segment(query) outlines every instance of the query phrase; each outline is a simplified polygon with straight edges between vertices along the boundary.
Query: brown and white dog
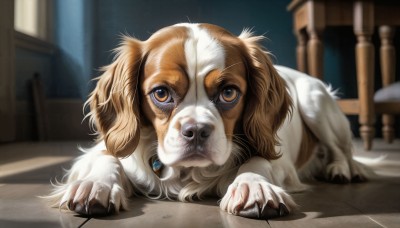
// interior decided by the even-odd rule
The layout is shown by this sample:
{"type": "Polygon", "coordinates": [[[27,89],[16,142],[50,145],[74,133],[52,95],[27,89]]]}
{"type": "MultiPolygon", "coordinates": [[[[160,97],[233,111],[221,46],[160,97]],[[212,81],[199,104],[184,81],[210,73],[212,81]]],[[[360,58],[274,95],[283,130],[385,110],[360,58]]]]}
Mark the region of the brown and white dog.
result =
{"type": "Polygon", "coordinates": [[[79,157],[67,174],[67,182],[58,184],[49,198],[59,207],[64,207],[82,214],[92,216],[114,213],[127,208],[127,199],[136,192],[151,198],[164,198],[183,201],[189,201],[210,195],[221,197],[220,208],[228,213],[255,218],[286,214],[296,206],[287,192],[306,190],[300,179],[319,177],[330,181],[345,182],[365,180],[365,174],[362,168],[352,160],[351,132],[347,120],[334,101],[334,94],[321,81],[294,70],[273,65],[268,54],[260,45],[261,36],[253,36],[247,29],[237,37],[220,27],[208,24],[187,24],[174,25],[160,30],[144,42],[127,36],[117,49],[114,62],[104,68],[104,72],[87,102],[90,106],[89,118],[99,133],[99,143],[79,157]]]}

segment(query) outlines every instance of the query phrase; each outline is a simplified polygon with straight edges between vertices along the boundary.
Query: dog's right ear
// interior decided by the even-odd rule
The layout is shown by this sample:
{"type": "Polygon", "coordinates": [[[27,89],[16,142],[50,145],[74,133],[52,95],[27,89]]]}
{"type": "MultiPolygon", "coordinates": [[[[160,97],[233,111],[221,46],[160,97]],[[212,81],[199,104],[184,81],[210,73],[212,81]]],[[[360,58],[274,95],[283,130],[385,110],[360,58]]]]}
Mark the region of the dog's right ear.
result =
{"type": "Polygon", "coordinates": [[[265,37],[259,36],[253,36],[250,31],[245,30],[239,37],[245,46],[247,62],[249,92],[246,94],[247,98],[245,112],[243,118],[243,127],[245,134],[260,156],[270,160],[279,158],[281,154],[275,150],[275,146],[280,144],[277,132],[279,128],[286,118],[291,113],[292,107],[292,101],[287,89],[285,82],[280,76],[274,67],[268,53],[263,48],[259,42],[265,37]]]}
{"type": "Polygon", "coordinates": [[[126,157],[133,153],[139,143],[140,133],[140,119],[139,86],[138,87],[142,57],[142,46],[140,41],[130,37],[124,37],[122,42],[119,47],[115,49],[116,55],[112,64],[102,68],[104,73],[98,78],[97,86],[91,94],[85,105],[90,105],[90,111],[89,115],[91,124],[95,126],[100,140],[104,140],[108,153],[118,157],[126,157]]]}

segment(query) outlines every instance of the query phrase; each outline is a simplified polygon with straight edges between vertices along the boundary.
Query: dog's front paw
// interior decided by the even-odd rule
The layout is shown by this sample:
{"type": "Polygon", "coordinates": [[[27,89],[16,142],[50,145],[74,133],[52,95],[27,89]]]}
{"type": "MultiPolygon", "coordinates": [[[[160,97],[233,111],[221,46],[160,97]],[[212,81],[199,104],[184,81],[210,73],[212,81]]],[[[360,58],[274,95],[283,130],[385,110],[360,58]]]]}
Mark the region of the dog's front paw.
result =
{"type": "Polygon", "coordinates": [[[233,183],[229,187],[227,192],[221,201],[220,206],[221,209],[231,214],[237,215],[250,218],[271,218],[288,214],[296,205],[290,196],[280,187],[270,184],[265,178],[260,175],[252,173],[243,173],[237,177],[233,183]]]}
{"type": "Polygon", "coordinates": [[[82,215],[87,216],[103,216],[111,214],[118,212],[122,208],[126,208],[126,198],[125,193],[123,189],[119,184],[113,183],[112,184],[104,182],[98,181],[83,180],[79,180],[68,184],[68,185],[61,187],[65,189],[64,194],[60,202],[60,207],[65,207],[82,215]]]}
{"type": "Polygon", "coordinates": [[[132,188],[124,172],[118,159],[112,156],[92,152],[80,157],[71,169],[67,172],[68,180],[64,183],[58,183],[54,187],[53,192],[43,198],[47,199],[52,206],[71,210],[85,216],[103,216],[115,213],[122,209],[127,209],[127,199],[132,193],[132,188]]]}
{"type": "Polygon", "coordinates": [[[344,161],[339,161],[333,162],[327,166],[327,170],[326,171],[327,175],[326,179],[334,183],[345,184],[351,182],[363,182],[367,180],[367,170],[360,164],[352,160],[348,161],[350,162],[344,161]]]}
{"type": "Polygon", "coordinates": [[[338,160],[340,161],[335,161],[329,164],[326,168],[326,175],[327,173],[326,179],[334,183],[342,184],[349,183],[351,178],[351,175],[350,168],[346,160],[338,160]]]}

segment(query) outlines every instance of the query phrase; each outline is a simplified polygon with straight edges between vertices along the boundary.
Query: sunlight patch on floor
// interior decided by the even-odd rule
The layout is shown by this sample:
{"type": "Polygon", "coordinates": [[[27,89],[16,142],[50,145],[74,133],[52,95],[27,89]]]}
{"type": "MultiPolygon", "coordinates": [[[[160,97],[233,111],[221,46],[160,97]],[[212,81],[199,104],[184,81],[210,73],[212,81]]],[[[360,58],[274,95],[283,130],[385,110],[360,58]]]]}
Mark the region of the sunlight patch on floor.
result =
{"type": "Polygon", "coordinates": [[[35,157],[8,163],[0,165],[0,178],[6,177],[8,176],[26,172],[37,169],[62,163],[66,162],[72,159],[74,157],[68,156],[38,156],[40,157],[35,157]]]}

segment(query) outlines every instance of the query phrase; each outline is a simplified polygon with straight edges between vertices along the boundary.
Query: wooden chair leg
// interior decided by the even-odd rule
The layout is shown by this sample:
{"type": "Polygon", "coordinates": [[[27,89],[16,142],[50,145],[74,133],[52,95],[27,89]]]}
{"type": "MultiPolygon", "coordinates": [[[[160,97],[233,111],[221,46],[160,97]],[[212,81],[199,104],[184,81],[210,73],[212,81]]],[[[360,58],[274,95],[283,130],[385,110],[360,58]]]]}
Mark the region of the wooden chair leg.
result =
{"type": "MultiPolygon", "coordinates": [[[[394,28],[389,26],[380,26],[379,30],[380,40],[381,38],[380,57],[381,70],[382,80],[382,84],[384,88],[389,85],[395,81],[395,49],[393,45],[394,28]]],[[[392,143],[394,139],[394,130],[393,126],[394,122],[394,115],[383,114],[382,119],[383,126],[382,131],[383,136],[385,141],[389,143],[392,143]]]]}
{"type": "Polygon", "coordinates": [[[307,1],[307,8],[312,16],[308,17],[309,21],[307,25],[306,30],[308,35],[307,50],[307,55],[308,73],[312,76],[316,77],[322,80],[323,78],[323,43],[321,38],[326,25],[325,22],[325,3],[322,1],[307,1]]]}
{"type": "Polygon", "coordinates": [[[296,31],[297,43],[296,51],[297,59],[297,69],[302,72],[307,73],[307,46],[306,48],[307,40],[307,35],[304,30],[298,30],[300,31],[296,31]]]}
{"type": "Polygon", "coordinates": [[[366,150],[370,150],[372,146],[372,142],[375,132],[374,126],[375,122],[375,114],[373,98],[374,80],[374,47],[370,41],[373,31],[374,26],[373,15],[374,13],[373,2],[369,1],[360,1],[354,1],[354,31],[357,37],[356,52],[356,60],[358,88],[358,96],[360,107],[359,120],[360,126],[360,134],[364,142],[364,147],[366,150]]]}
{"type": "Polygon", "coordinates": [[[321,32],[317,32],[316,30],[310,30],[308,31],[309,35],[309,39],[307,45],[307,49],[308,73],[312,76],[316,77],[322,80],[323,78],[323,46],[322,42],[320,38],[321,36],[321,32]]]}

